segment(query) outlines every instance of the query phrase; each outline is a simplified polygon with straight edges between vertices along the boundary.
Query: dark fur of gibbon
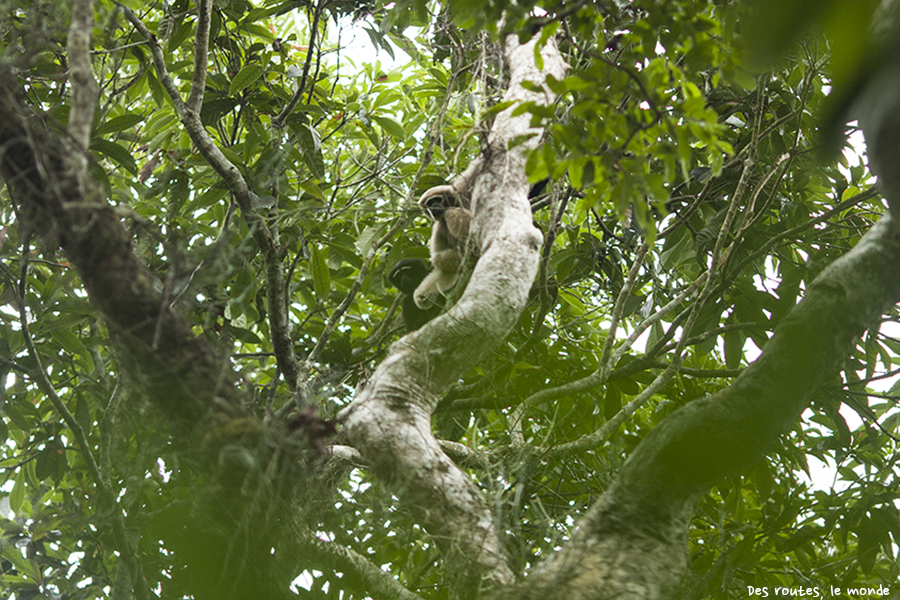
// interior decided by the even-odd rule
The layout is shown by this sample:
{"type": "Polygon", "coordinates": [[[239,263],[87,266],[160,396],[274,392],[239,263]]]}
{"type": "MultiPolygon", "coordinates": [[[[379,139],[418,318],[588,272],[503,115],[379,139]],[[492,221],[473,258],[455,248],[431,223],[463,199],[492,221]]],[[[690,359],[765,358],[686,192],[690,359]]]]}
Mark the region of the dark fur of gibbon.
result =
{"type": "Polygon", "coordinates": [[[430,244],[430,256],[433,268],[415,290],[414,299],[419,308],[425,309],[434,304],[437,299],[447,294],[457,281],[467,242],[472,215],[469,209],[469,199],[450,185],[433,187],[424,193],[418,203],[421,209],[433,222],[430,244]]]}
{"type": "Polygon", "coordinates": [[[535,198],[541,195],[544,191],[549,183],[549,178],[546,178],[539,181],[532,185],[529,191],[528,198],[530,200],[535,198]]]}
{"type": "Polygon", "coordinates": [[[404,258],[397,262],[388,275],[389,282],[397,289],[405,295],[402,302],[402,316],[407,332],[413,331],[419,328],[441,312],[442,307],[438,302],[424,309],[416,304],[414,295],[418,287],[428,275],[429,270],[424,260],[416,258],[404,258]]]}

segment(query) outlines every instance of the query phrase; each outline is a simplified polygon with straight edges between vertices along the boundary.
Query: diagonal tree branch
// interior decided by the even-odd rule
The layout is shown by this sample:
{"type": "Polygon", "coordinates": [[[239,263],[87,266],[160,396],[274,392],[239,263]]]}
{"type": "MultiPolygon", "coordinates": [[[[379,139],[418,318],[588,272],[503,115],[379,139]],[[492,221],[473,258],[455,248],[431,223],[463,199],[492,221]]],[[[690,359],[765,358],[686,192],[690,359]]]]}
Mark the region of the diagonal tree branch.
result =
{"type": "Polygon", "coordinates": [[[312,535],[303,535],[300,544],[306,554],[310,555],[313,563],[334,571],[344,573],[359,582],[358,588],[361,595],[370,596],[378,600],[422,600],[422,597],[406,589],[388,573],[381,570],[366,557],[341,544],[324,541],[312,535]]]}
{"type": "MultiPolygon", "coordinates": [[[[14,91],[3,87],[0,97],[0,170],[10,186],[11,197],[37,220],[53,224],[60,237],[60,243],[82,279],[93,303],[122,338],[125,360],[146,360],[155,366],[158,374],[144,381],[148,392],[179,426],[190,429],[207,417],[215,397],[220,409],[235,416],[239,413],[239,395],[230,378],[230,365],[222,361],[206,343],[191,334],[190,325],[167,308],[161,297],[156,281],[132,251],[129,238],[113,208],[94,195],[86,196],[81,179],[64,166],[64,156],[78,151],[70,142],[44,129],[37,119],[19,106],[14,91]]],[[[14,77],[5,74],[6,81],[14,81],[14,77]]]]}
{"type": "Polygon", "coordinates": [[[642,589],[642,598],[666,597],[673,594],[687,567],[687,525],[693,514],[696,499],[718,481],[753,464],[793,425],[820,385],[837,372],[856,338],[900,299],[900,221],[886,214],[852,250],[824,270],[809,288],[802,301],[781,322],[758,360],[743,371],[731,386],[711,396],[688,404],[671,415],[649,434],[627,460],[616,481],[582,520],[571,542],[529,582],[528,591],[521,598],[543,598],[550,590],[564,598],[619,598],[627,585],[642,589]],[[650,573],[640,567],[649,555],[659,568],[650,573]]]}
{"type": "MultiPolygon", "coordinates": [[[[397,342],[358,398],[341,413],[345,435],[379,474],[403,494],[404,501],[417,516],[441,549],[452,580],[453,595],[464,598],[476,596],[483,586],[498,589],[512,584],[513,576],[496,533],[490,511],[478,487],[445,454],[432,435],[430,419],[440,392],[494,348],[508,333],[524,307],[539,263],[540,233],[533,227],[525,171],[525,152],[539,144],[540,130],[530,126],[530,114],[516,114],[514,105],[501,112],[495,120],[484,156],[476,160],[461,177],[466,188],[473,190],[473,239],[482,251],[466,289],[454,308],[397,342]]],[[[541,50],[544,69],[535,66],[536,39],[522,45],[512,36],[506,39],[505,54],[512,79],[504,101],[550,104],[555,97],[545,88],[523,87],[525,81],[542,82],[548,75],[560,79],[567,68],[552,41],[541,50]]]]}
{"type": "Polygon", "coordinates": [[[156,37],[130,8],[123,7],[127,20],[147,39],[157,73],[194,145],[213,168],[223,179],[241,209],[241,214],[261,251],[265,265],[267,310],[273,347],[279,369],[292,392],[297,390],[300,370],[290,336],[284,266],[284,251],[279,242],[277,232],[269,228],[253,204],[250,188],[240,170],[223,154],[205,128],[200,117],[206,81],[210,18],[213,0],[199,0],[197,29],[194,44],[194,69],[189,100],[184,102],[166,67],[164,55],[156,37]]]}

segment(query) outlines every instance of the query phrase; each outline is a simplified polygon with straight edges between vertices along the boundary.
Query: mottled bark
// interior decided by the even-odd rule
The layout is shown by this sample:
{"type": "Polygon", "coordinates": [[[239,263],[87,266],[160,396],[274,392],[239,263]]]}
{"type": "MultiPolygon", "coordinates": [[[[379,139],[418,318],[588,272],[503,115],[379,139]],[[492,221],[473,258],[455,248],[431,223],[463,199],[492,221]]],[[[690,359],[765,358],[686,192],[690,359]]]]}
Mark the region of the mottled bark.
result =
{"type": "MultiPolygon", "coordinates": [[[[504,588],[514,580],[495,529],[492,515],[480,490],[444,453],[431,434],[431,418],[439,393],[503,341],[523,309],[537,271],[541,236],[532,223],[525,166],[525,152],[539,144],[540,131],[529,127],[530,115],[513,116],[512,107],[497,115],[485,154],[461,178],[460,184],[472,190],[473,217],[472,240],[481,253],[466,289],[455,307],[397,342],[358,398],[341,415],[346,436],[378,473],[402,493],[403,502],[413,511],[442,550],[455,597],[475,597],[483,590],[504,588]],[[526,133],[535,135],[522,145],[514,146],[510,143],[526,133]]],[[[561,79],[566,67],[552,42],[543,49],[544,69],[539,71],[534,62],[534,41],[521,45],[511,36],[506,42],[506,57],[512,78],[505,100],[551,103],[554,96],[548,91],[527,91],[522,81],[542,82],[548,74],[561,79]]]]}
{"type": "Polygon", "coordinates": [[[190,430],[213,410],[223,410],[230,415],[239,416],[237,391],[232,382],[230,364],[217,356],[208,344],[192,335],[189,323],[171,310],[162,295],[162,288],[132,251],[130,240],[115,210],[92,190],[85,188],[77,175],[67,168],[67,154],[80,151],[63,137],[48,129],[35,117],[19,106],[13,90],[5,87],[0,93],[0,166],[16,203],[40,225],[33,229],[54,232],[67,256],[78,272],[94,305],[105,317],[119,339],[124,359],[136,364],[148,363],[132,373],[142,378],[147,393],[156,400],[175,424],[190,430]]]}
{"type": "MultiPolygon", "coordinates": [[[[54,236],[87,289],[92,304],[105,319],[116,347],[118,359],[132,382],[132,388],[147,397],[176,431],[173,441],[184,450],[185,462],[206,473],[209,485],[198,489],[194,506],[169,515],[174,528],[167,540],[178,558],[190,567],[192,591],[197,598],[289,597],[288,586],[295,567],[279,561],[290,552],[271,553],[271,548],[296,543],[290,525],[293,515],[281,513],[301,484],[307,448],[302,437],[266,429],[241,406],[242,394],[234,382],[234,372],[227,358],[220,357],[204,339],[195,337],[188,322],[172,310],[161,285],[135,255],[119,215],[71,165],[78,163],[69,157],[80,152],[78,145],[45,125],[19,103],[13,89],[0,85],[0,169],[27,229],[54,236]],[[247,479],[254,481],[254,495],[241,492],[247,479]],[[239,553],[232,552],[233,539],[245,540],[239,553]]],[[[141,582],[139,569],[132,569],[134,586],[141,582]]],[[[0,81],[15,82],[14,75],[0,73],[0,81]]],[[[148,589],[135,589],[137,597],[147,597],[148,589]]],[[[127,558],[126,542],[119,548],[127,558]]]]}

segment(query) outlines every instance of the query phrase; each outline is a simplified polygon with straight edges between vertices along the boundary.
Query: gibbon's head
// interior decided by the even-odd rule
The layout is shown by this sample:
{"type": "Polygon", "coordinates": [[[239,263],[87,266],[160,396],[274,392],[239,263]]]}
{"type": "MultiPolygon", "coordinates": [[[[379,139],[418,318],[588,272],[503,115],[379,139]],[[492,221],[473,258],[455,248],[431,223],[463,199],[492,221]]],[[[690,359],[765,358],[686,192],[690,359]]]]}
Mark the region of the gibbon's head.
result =
{"type": "Polygon", "coordinates": [[[419,285],[429,273],[429,269],[424,260],[417,258],[404,258],[397,262],[388,275],[388,280],[395,288],[404,293],[411,296],[419,285]]]}
{"type": "Polygon", "coordinates": [[[442,218],[445,211],[449,208],[458,207],[460,204],[458,199],[456,190],[450,185],[443,185],[430,188],[422,196],[418,202],[419,207],[432,221],[438,221],[442,218]]]}

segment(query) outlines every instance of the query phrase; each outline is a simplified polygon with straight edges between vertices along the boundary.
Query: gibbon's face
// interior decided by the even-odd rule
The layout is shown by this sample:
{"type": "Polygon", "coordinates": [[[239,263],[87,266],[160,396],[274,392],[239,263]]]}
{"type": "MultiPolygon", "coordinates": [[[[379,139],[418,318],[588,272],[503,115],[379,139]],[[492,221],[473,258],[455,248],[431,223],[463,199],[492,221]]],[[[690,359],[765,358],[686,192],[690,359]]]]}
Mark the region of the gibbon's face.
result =
{"type": "Polygon", "coordinates": [[[409,295],[413,294],[418,286],[430,272],[424,260],[420,259],[406,258],[399,261],[391,271],[387,279],[399,290],[409,295]]]}
{"type": "Polygon", "coordinates": [[[438,221],[442,219],[445,211],[452,204],[442,195],[432,197],[427,200],[422,208],[428,217],[434,221],[438,221]]]}

